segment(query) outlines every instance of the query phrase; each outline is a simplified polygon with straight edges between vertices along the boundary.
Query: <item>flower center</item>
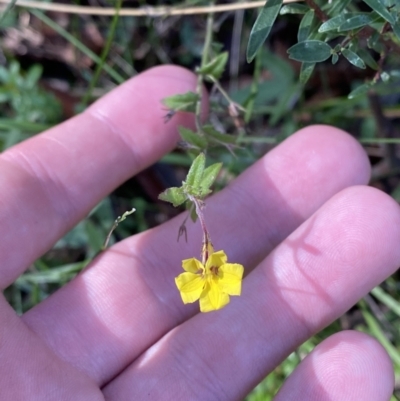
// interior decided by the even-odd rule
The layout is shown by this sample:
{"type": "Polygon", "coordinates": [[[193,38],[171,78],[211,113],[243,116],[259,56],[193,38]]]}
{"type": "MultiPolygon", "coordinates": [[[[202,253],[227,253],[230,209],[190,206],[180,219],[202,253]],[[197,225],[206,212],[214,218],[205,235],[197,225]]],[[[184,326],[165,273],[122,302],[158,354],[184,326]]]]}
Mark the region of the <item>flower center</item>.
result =
{"type": "Polygon", "coordinates": [[[210,271],[213,275],[218,276],[219,268],[216,266],[211,266],[210,269],[210,271]]]}

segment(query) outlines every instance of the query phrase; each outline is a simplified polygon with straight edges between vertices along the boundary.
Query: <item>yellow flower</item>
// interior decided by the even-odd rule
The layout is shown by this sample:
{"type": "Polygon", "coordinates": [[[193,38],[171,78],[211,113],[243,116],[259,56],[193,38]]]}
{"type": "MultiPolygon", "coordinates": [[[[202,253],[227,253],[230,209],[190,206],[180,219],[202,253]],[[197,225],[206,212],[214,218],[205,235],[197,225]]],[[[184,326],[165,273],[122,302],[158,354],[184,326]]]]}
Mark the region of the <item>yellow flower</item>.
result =
{"type": "Polygon", "coordinates": [[[220,309],[229,303],[229,295],[240,295],[241,291],[241,283],[244,269],[242,265],[227,263],[227,257],[223,250],[216,252],[212,252],[204,265],[198,260],[194,258],[183,260],[182,265],[185,272],[176,277],[175,281],[182,297],[183,303],[192,303],[200,299],[200,308],[201,312],[207,312],[220,309]]]}

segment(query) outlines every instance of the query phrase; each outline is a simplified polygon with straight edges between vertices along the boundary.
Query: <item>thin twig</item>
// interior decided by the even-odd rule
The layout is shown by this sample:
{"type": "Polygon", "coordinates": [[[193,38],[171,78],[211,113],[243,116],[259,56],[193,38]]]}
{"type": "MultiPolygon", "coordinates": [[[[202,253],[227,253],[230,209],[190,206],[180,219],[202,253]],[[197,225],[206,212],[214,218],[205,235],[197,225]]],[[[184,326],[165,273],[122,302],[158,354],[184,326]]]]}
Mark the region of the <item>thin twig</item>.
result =
{"type": "MultiPolygon", "coordinates": [[[[182,8],[186,5],[180,5],[172,7],[161,6],[157,7],[130,8],[122,9],[118,15],[122,16],[151,17],[160,17],[172,15],[190,15],[199,14],[218,13],[243,9],[251,9],[263,7],[266,1],[254,1],[241,3],[224,4],[200,7],[192,7],[182,8]]],[[[88,6],[69,5],[57,3],[50,3],[38,1],[17,0],[15,6],[24,7],[30,9],[39,9],[47,11],[55,11],[59,12],[77,14],[96,15],[113,16],[116,12],[115,8],[92,7],[88,6]]],[[[303,0],[284,0],[283,3],[288,3],[297,2],[303,0]]],[[[0,0],[0,4],[8,4],[11,0],[0,0]]]]}
{"type": "Polygon", "coordinates": [[[101,54],[100,59],[101,62],[97,64],[95,71],[89,85],[89,87],[84,96],[82,100],[82,105],[86,106],[90,100],[92,96],[93,89],[94,89],[102,71],[111,48],[114,38],[117,26],[119,19],[119,12],[121,8],[123,0],[117,0],[116,8],[116,13],[113,17],[111,23],[106,42],[101,54]]]}
{"type": "Polygon", "coordinates": [[[136,211],[135,207],[130,210],[125,212],[122,216],[118,216],[109,232],[101,249],[104,250],[106,249],[110,240],[112,234],[119,224],[126,219],[126,217],[130,215],[136,211]]]}
{"type": "Polygon", "coordinates": [[[203,233],[203,241],[202,258],[202,262],[204,266],[209,256],[209,251],[211,243],[210,236],[207,229],[202,209],[204,205],[201,200],[200,200],[195,197],[189,195],[190,202],[191,200],[194,205],[196,210],[196,213],[199,219],[203,233]]]}
{"type": "Polygon", "coordinates": [[[103,69],[119,84],[123,83],[125,80],[120,74],[107,64],[103,64],[102,63],[101,58],[96,55],[93,51],[88,48],[81,42],[71,34],[50,18],[42,12],[33,8],[30,12],[34,15],[40,20],[49,26],[73,45],[97,64],[101,64],[103,69]]]}
{"type": "Polygon", "coordinates": [[[315,15],[323,22],[327,21],[329,19],[328,17],[322,10],[314,1],[315,0],[304,0],[307,5],[312,9],[315,11],[315,15]]]}

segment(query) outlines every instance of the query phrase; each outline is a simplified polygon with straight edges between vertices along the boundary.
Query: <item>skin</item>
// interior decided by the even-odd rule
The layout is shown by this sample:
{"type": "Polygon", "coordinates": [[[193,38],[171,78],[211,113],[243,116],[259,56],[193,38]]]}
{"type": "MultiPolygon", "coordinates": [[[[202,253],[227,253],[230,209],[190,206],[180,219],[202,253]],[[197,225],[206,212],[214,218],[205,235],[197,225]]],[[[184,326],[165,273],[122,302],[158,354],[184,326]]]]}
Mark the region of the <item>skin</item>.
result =
{"type": "MultiPolygon", "coordinates": [[[[246,273],[241,297],[232,297],[229,306],[217,312],[199,314],[197,304],[183,306],[173,278],[182,272],[181,259],[200,256],[201,231],[198,225],[188,224],[189,243],[175,241],[182,215],[156,228],[118,243],[100,255],[76,279],[21,317],[16,316],[4,298],[0,298],[0,384],[2,400],[116,401],[135,400],[242,400],[255,385],[300,344],[342,314],[371,289],[395,271],[400,262],[400,210],[395,201],[385,194],[367,186],[371,168],[360,145],[346,133],[330,126],[311,126],[301,130],[266,155],[222,191],[208,199],[205,217],[216,250],[223,249],[231,262],[244,264],[246,273]]],[[[153,163],[173,148],[178,138],[176,126],[193,127],[192,115],[178,114],[166,125],[163,121],[164,111],[160,98],[196,89],[196,77],[179,67],[166,66],[152,69],[130,80],[98,101],[84,113],[42,134],[13,147],[0,155],[0,221],[1,287],[7,287],[35,260],[90,211],[95,204],[126,179],[153,163]]],[[[311,400],[326,401],[367,400],[380,401],[389,400],[394,381],[390,359],[379,343],[362,333],[347,331],[329,337],[304,359],[276,396],[276,400],[311,400]]]]}

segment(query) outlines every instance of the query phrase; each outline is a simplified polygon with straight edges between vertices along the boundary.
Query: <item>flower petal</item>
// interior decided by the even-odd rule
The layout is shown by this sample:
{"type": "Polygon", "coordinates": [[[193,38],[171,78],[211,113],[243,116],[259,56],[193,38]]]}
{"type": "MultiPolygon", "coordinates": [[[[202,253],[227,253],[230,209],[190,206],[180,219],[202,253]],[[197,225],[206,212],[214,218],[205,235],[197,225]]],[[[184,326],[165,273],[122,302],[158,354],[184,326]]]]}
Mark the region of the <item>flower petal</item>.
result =
{"type": "Polygon", "coordinates": [[[212,253],[208,259],[206,263],[206,268],[207,272],[211,267],[219,267],[227,262],[227,256],[224,251],[220,250],[220,251],[212,253]]]}
{"type": "Polygon", "coordinates": [[[189,258],[191,259],[186,259],[182,261],[182,266],[185,271],[193,273],[197,273],[199,270],[203,270],[204,272],[204,267],[200,261],[194,258],[189,258]]]}
{"type": "Polygon", "coordinates": [[[205,282],[204,278],[196,274],[191,273],[187,272],[181,274],[175,278],[175,282],[180,292],[183,303],[192,303],[198,300],[204,288],[205,282]]]}
{"type": "Polygon", "coordinates": [[[234,264],[226,263],[219,267],[219,277],[218,284],[221,290],[225,292],[230,295],[241,295],[241,284],[244,270],[243,266],[239,264],[234,264]]]}
{"type": "Polygon", "coordinates": [[[207,312],[215,310],[219,310],[229,303],[229,295],[224,292],[222,292],[216,282],[212,281],[207,283],[205,288],[200,296],[200,308],[201,312],[207,312]]]}

